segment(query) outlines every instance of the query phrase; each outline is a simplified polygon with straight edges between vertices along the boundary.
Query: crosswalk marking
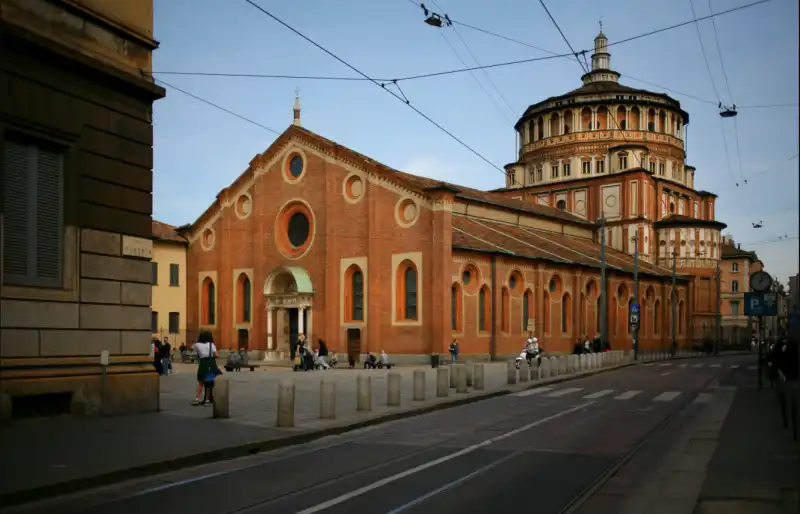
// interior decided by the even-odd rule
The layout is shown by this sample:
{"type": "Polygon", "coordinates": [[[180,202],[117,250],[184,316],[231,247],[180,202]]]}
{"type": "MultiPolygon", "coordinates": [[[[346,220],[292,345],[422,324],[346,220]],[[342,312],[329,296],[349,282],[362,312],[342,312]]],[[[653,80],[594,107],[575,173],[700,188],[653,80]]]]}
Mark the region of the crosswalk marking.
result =
{"type": "Polygon", "coordinates": [[[662,401],[664,402],[673,400],[681,394],[680,392],[669,391],[667,392],[662,393],[654,398],[653,397],[653,401],[662,401]]]}
{"type": "Polygon", "coordinates": [[[637,390],[633,390],[631,391],[625,391],[627,392],[621,394],[614,398],[616,400],[627,400],[632,398],[638,394],[642,392],[637,390]]]}
{"type": "Polygon", "coordinates": [[[741,366],[738,364],[733,364],[729,366],[731,367],[729,368],[733,369],[737,369],[741,366]]]}
{"type": "Polygon", "coordinates": [[[720,368],[721,366],[721,364],[717,363],[715,364],[711,364],[710,367],[713,368],[720,368]]]}
{"type": "Polygon", "coordinates": [[[547,395],[546,396],[554,398],[564,396],[572,393],[581,391],[584,388],[568,388],[560,390],[554,392],[547,395]]]}
{"type": "Polygon", "coordinates": [[[699,393],[697,397],[694,399],[693,403],[698,404],[705,403],[709,403],[714,400],[715,395],[712,393],[699,393]]]}
{"type": "Polygon", "coordinates": [[[683,368],[686,368],[687,366],[687,364],[683,363],[685,364],[681,364],[677,367],[683,368]]]}
{"type": "Polygon", "coordinates": [[[693,364],[692,367],[695,368],[699,368],[703,366],[703,363],[698,363],[700,364],[693,364]]]}
{"type": "Polygon", "coordinates": [[[603,390],[596,392],[582,397],[585,399],[596,399],[614,392],[614,390],[603,390]]]}
{"type": "Polygon", "coordinates": [[[550,391],[554,388],[550,387],[539,387],[532,389],[526,390],[515,394],[514,396],[521,397],[525,397],[550,391]]]}
{"type": "Polygon", "coordinates": [[[661,367],[665,367],[670,366],[673,364],[671,363],[659,363],[658,365],[661,367]]]}

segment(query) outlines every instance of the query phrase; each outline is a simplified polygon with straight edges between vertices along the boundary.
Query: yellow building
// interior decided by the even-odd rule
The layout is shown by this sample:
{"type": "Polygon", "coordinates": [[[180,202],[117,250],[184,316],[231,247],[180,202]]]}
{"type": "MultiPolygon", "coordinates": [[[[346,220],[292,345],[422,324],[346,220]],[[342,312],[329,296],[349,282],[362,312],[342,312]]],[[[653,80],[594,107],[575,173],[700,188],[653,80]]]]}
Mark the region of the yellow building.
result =
{"type": "Polygon", "coordinates": [[[759,260],[756,252],[743,250],[734,240],[732,236],[723,236],[723,243],[721,247],[720,277],[721,283],[720,312],[722,336],[727,341],[740,343],[749,340],[751,335],[758,328],[751,318],[744,314],[744,294],[750,291],[749,279],[751,274],[762,269],[762,264],[759,260]]]}
{"type": "Polygon", "coordinates": [[[158,410],[159,380],[150,360],[150,279],[153,161],[152,104],[166,93],[147,77],[158,42],[153,37],[153,0],[123,2],[116,0],[0,0],[0,184],[0,237],[2,277],[0,281],[0,418],[46,413],[115,414],[158,410]],[[100,356],[110,355],[105,374],[100,356]]]}
{"type": "Polygon", "coordinates": [[[152,291],[151,328],[153,336],[163,340],[167,339],[174,349],[186,342],[186,257],[188,242],[185,238],[177,234],[173,226],[154,220],[152,224],[153,237],[152,272],[152,291]]]}

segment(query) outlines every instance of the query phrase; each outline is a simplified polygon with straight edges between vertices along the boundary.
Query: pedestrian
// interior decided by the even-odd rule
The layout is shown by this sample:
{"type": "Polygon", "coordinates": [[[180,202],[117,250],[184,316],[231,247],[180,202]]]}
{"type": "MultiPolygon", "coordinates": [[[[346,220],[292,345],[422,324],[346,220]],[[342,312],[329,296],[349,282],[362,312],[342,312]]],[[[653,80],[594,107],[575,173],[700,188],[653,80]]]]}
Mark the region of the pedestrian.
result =
{"type": "Polygon", "coordinates": [[[154,337],[151,347],[151,356],[153,359],[153,364],[155,369],[159,375],[163,375],[163,366],[161,352],[161,341],[154,337]]]}
{"type": "Polygon", "coordinates": [[[163,376],[167,376],[171,374],[172,365],[171,360],[171,346],[166,336],[161,347],[162,373],[163,376]]]}
{"type": "Polygon", "coordinates": [[[219,357],[216,346],[213,342],[211,332],[204,331],[199,334],[198,341],[194,345],[194,351],[196,352],[198,359],[196,398],[192,405],[209,405],[213,403],[213,386],[215,378],[222,373],[217,364],[215,359],[219,357]],[[201,401],[201,393],[204,395],[201,401]]]}
{"type": "Polygon", "coordinates": [[[459,345],[456,339],[454,339],[451,343],[449,347],[449,352],[451,356],[451,361],[452,363],[456,363],[458,358],[459,349],[459,345]]]}
{"type": "Polygon", "coordinates": [[[319,363],[323,370],[327,370],[330,369],[330,365],[327,362],[327,357],[329,353],[326,343],[321,339],[319,339],[318,354],[318,359],[319,363]]]}

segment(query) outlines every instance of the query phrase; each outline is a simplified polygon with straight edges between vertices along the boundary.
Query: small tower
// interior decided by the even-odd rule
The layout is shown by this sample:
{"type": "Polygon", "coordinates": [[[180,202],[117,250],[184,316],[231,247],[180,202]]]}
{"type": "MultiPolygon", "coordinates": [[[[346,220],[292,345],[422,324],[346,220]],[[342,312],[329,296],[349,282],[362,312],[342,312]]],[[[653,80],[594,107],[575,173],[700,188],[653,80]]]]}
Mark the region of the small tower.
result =
{"type": "Polygon", "coordinates": [[[293,125],[298,126],[302,126],[300,114],[301,114],[301,108],[299,100],[299,89],[296,89],[296,97],[293,109],[293,125]]]}
{"type": "Polygon", "coordinates": [[[591,57],[591,70],[582,77],[583,84],[589,84],[599,82],[618,82],[620,74],[611,69],[611,57],[608,51],[608,40],[602,29],[602,22],[600,22],[600,31],[594,39],[594,52],[591,57]]]}

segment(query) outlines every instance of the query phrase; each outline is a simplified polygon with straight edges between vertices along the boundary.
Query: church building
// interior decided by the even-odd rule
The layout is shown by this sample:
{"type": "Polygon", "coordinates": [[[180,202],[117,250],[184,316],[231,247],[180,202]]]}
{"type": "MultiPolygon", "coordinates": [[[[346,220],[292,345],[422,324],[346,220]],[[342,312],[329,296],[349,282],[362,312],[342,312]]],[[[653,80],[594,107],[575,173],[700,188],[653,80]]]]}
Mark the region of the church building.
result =
{"type": "Polygon", "coordinates": [[[592,69],[579,90],[529,106],[517,125],[521,143],[518,161],[507,166],[507,187],[489,192],[413,175],[391,168],[302,127],[299,102],[295,103],[294,123],[231,184],[195,222],[179,229],[189,243],[187,258],[187,327],[195,332],[209,329],[221,348],[244,348],[268,358],[287,358],[290,342],[303,332],[315,347],[321,338],[333,352],[356,356],[384,350],[399,361],[423,361],[432,353],[445,353],[454,338],[464,355],[479,358],[515,355],[532,332],[550,352],[570,352],[576,340],[600,335],[600,230],[606,231],[607,336],[613,349],[630,349],[633,341],[627,318],[631,303],[641,305],[640,340],[641,349],[669,348],[673,323],[678,346],[689,346],[697,337],[698,319],[704,319],[714,286],[707,283],[719,258],[717,243],[724,224],[714,221],[714,194],[693,190],[694,169],[684,164],[684,137],[688,116],[672,98],[619,85],[601,34],[597,37],[592,69]],[[634,298],[634,232],[639,234],[639,298],[634,298]],[[678,305],[671,305],[673,279],[678,305]]]}

